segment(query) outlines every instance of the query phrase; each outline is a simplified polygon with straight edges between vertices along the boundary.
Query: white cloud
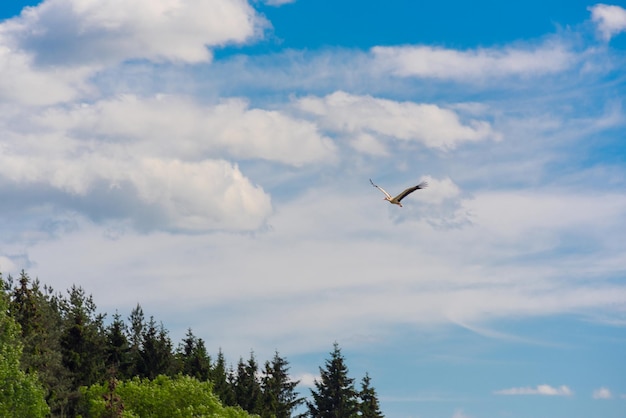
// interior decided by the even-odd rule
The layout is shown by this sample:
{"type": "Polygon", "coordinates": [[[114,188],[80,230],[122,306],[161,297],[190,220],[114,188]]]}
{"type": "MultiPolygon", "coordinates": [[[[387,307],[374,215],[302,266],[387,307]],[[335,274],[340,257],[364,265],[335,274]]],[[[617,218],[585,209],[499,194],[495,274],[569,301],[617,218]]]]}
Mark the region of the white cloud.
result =
{"type": "Polygon", "coordinates": [[[92,73],[92,69],[88,67],[57,68],[53,71],[34,68],[32,55],[18,51],[14,51],[3,45],[2,38],[0,37],[0,79],[0,100],[6,102],[27,105],[44,105],[68,101],[85,94],[91,90],[84,80],[92,73]]]}
{"type": "Polygon", "coordinates": [[[0,23],[0,96],[2,100],[30,105],[43,105],[70,101],[80,97],[94,96],[96,88],[88,83],[89,78],[104,68],[132,59],[194,63],[211,61],[210,48],[231,43],[242,43],[261,36],[261,31],[268,25],[245,0],[136,0],[132,1],[110,0],[93,1],[71,0],[47,0],[34,7],[26,7],[20,16],[0,23]]]}
{"type": "Polygon", "coordinates": [[[556,396],[571,396],[573,393],[569,387],[564,385],[557,387],[553,387],[549,385],[544,384],[533,387],[519,387],[495,391],[494,394],[501,395],[533,395],[556,396]]]}
{"type": "Polygon", "coordinates": [[[605,41],[609,41],[614,36],[626,30],[626,10],[620,6],[601,4],[597,4],[588,8],[591,13],[591,17],[602,37],[605,41]]]}
{"type": "Polygon", "coordinates": [[[560,72],[570,67],[576,59],[575,55],[558,42],[549,42],[536,48],[489,48],[462,51],[437,47],[425,46],[418,46],[374,47],[371,51],[375,59],[375,64],[379,70],[403,77],[419,77],[457,80],[455,81],[485,80],[495,77],[522,76],[533,76],[560,72]]]}
{"type": "Polygon", "coordinates": [[[299,381],[299,385],[305,387],[310,388],[314,388],[315,386],[315,382],[320,380],[320,376],[309,373],[303,373],[293,377],[293,380],[298,381],[299,381]]]}
{"type": "Polygon", "coordinates": [[[600,387],[600,388],[594,390],[592,394],[592,398],[595,399],[610,399],[612,398],[612,394],[610,390],[608,388],[604,387],[600,387]]]}
{"type": "Polygon", "coordinates": [[[88,139],[99,138],[118,143],[136,143],[137,152],[194,159],[200,156],[228,155],[240,159],[263,159],[296,166],[314,163],[326,163],[336,161],[336,148],[331,139],[322,135],[313,123],[293,118],[278,111],[250,108],[245,100],[229,99],[213,106],[200,106],[188,98],[171,96],[160,96],[149,98],[140,98],[132,95],[97,102],[91,105],[77,105],[68,110],[64,108],[51,109],[36,120],[40,125],[88,139]]]}
{"type": "Polygon", "coordinates": [[[452,416],[452,418],[470,418],[470,416],[465,414],[461,409],[457,409],[452,416]]]}
{"type": "Polygon", "coordinates": [[[12,47],[33,53],[38,63],[58,66],[96,64],[112,64],[129,59],[145,59],[157,61],[201,62],[210,60],[211,55],[207,47],[244,42],[255,36],[265,23],[245,0],[137,0],[132,1],[112,0],[89,1],[77,0],[47,0],[37,6],[25,9],[20,16],[2,24],[0,30],[12,47]]]}
{"type": "MultiPolygon", "coordinates": [[[[252,184],[236,166],[221,160],[207,160],[196,162],[187,162],[171,159],[109,155],[103,149],[93,153],[84,153],[78,158],[71,158],[71,154],[55,159],[45,155],[15,155],[3,153],[0,157],[0,177],[10,181],[21,189],[21,193],[28,194],[30,189],[50,188],[68,197],[74,209],[86,212],[86,216],[129,219],[142,229],[157,229],[191,231],[195,232],[214,229],[246,230],[259,228],[271,212],[270,197],[259,187],[252,184]]],[[[59,196],[60,206],[66,205],[67,198],[59,196]]],[[[54,204],[54,200],[46,203],[54,204]]]]}
{"type": "Polygon", "coordinates": [[[370,140],[364,144],[362,134],[367,134],[419,142],[430,148],[452,149],[464,142],[474,142],[497,137],[488,122],[472,119],[464,123],[458,113],[432,104],[421,104],[410,102],[400,102],[368,96],[352,95],[341,90],[324,97],[307,96],[296,101],[295,106],[301,110],[316,116],[324,127],[332,131],[353,135],[357,138],[357,147],[380,153],[381,149],[373,148],[370,140]]]}
{"type": "Polygon", "coordinates": [[[18,270],[17,267],[13,261],[9,257],[2,255],[0,255],[0,272],[9,272],[18,270]]]}

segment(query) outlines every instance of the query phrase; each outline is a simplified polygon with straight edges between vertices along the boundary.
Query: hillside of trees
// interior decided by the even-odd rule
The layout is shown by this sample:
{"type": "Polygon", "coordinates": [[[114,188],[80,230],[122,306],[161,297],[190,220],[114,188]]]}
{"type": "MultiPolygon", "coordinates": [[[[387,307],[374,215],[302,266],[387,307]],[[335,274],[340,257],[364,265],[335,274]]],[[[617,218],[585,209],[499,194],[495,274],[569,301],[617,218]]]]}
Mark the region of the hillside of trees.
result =
{"type": "Polygon", "coordinates": [[[98,312],[92,296],[87,294],[81,287],[73,286],[64,293],[55,291],[22,271],[18,279],[0,277],[0,416],[23,417],[156,417],[293,417],[382,417],[377,395],[367,374],[362,378],[358,390],[349,375],[345,360],[336,342],[307,399],[295,391],[299,382],[290,379],[288,361],[277,352],[261,366],[252,352],[247,360],[240,358],[236,365],[228,365],[220,348],[214,359],[209,355],[204,341],[189,329],[181,342],[175,347],[165,327],[153,317],[146,318],[139,303],[125,320],[117,311],[106,323],[107,314],[98,312]]]}

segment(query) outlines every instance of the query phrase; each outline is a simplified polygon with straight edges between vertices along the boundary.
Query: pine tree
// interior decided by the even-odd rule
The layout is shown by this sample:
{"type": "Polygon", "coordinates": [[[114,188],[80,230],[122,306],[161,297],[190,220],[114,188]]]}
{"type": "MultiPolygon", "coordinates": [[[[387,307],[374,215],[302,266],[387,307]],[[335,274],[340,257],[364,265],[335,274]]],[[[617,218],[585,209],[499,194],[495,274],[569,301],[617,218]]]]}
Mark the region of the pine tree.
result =
{"type": "Polygon", "coordinates": [[[361,383],[361,390],[359,393],[360,402],[359,404],[360,416],[364,418],[383,418],[384,416],[380,410],[378,398],[375,389],[371,385],[371,380],[367,372],[361,383]]]}
{"type": "Polygon", "coordinates": [[[300,381],[291,381],[288,374],[289,369],[287,360],[279,356],[276,351],[271,363],[266,360],[264,373],[262,379],[262,408],[260,414],[263,418],[268,418],[272,417],[279,418],[289,418],[296,407],[304,402],[304,398],[299,398],[295,389],[300,381]]]}
{"type": "Polygon", "coordinates": [[[247,363],[243,363],[243,359],[239,359],[235,380],[234,393],[235,391],[235,401],[241,408],[252,414],[258,413],[260,409],[261,395],[261,386],[257,376],[258,370],[258,366],[253,351],[247,363]]]}
{"type": "Polygon", "coordinates": [[[345,361],[337,342],[334,342],[334,349],[331,353],[331,358],[327,360],[325,369],[320,368],[320,372],[321,380],[315,382],[316,390],[311,390],[313,402],[307,401],[310,416],[314,418],[353,418],[358,417],[358,403],[357,394],[354,387],[354,379],[348,377],[348,370],[345,361]]]}

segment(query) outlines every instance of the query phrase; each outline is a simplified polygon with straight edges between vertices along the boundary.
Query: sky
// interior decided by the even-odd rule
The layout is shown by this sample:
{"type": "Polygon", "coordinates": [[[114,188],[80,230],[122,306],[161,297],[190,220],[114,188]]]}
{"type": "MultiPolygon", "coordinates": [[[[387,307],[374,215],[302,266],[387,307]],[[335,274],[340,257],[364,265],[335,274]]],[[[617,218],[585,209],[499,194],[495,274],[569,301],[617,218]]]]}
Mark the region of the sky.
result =
{"type": "Polygon", "coordinates": [[[387,417],[452,418],[622,418],[626,416],[626,171],[626,4],[573,1],[502,1],[204,0],[35,0],[2,2],[0,15],[0,272],[16,276],[22,269],[60,292],[75,284],[92,294],[100,312],[128,314],[138,303],[166,327],[176,344],[190,327],[214,356],[221,347],[230,363],[253,352],[262,363],[277,351],[286,358],[305,396],[336,341],[357,384],[368,371],[387,417]],[[394,194],[425,180],[430,186],[406,197],[401,208],[384,201],[369,179],[394,194]]]}

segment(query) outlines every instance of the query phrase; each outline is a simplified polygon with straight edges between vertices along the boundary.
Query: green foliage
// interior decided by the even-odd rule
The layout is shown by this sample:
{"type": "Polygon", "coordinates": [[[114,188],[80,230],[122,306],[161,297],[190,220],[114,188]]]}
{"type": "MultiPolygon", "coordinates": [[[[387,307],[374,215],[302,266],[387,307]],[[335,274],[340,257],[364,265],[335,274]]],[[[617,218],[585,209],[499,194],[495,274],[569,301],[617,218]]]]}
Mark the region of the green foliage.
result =
{"type": "MultiPolygon", "coordinates": [[[[0,416],[7,417],[30,417],[34,418],[46,416],[50,411],[45,401],[45,392],[38,381],[36,374],[27,374],[20,367],[20,360],[22,353],[22,345],[20,341],[21,332],[20,327],[8,314],[8,301],[4,291],[0,295],[0,416]]],[[[4,288],[4,283],[0,276],[0,280],[4,288]]]]}
{"type": "Polygon", "coordinates": [[[331,358],[327,360],[325,369],[320,368],[320,372],[321,380],[315,382],[316,390],[311,390],[313,402],[307,402],[309,413],[313,418],[349,418],[358,417],[359,408],[357,394],[354,388],[354,379],[348,377],[348,369],[345,363],[345,360],[337,343],[335,341],[334,349],[331,353],[331,358]]]}
{"type": "MultiPolygon", "coordinates": [[[[190,328],[175,352],[167,330],[152,317],[146,322],[140,304],[130,313],[127,326],[117,311],[109,325],[104,324],[105,314],[98,314],[93,298],[80,287],[74,286],[64,295],[45,286],[41,289],[38,280],[32,281],[23,270],[14,288],[11,276],[6,283],[0,274],[0,417],[38,417],[42,416],[103,418],[170,417],[239,417],[254,413],[266,418],[288,418],[304,401],[295,390],[299,382],[290,380],[288,362],[277,353],[261,370],[252,352],[248,361],[240,359],[235,370],[227,365],[223,353],[219,350],[215,363],[211,362],[203,340],[195,336],[190,328]]],[[[310,416],[335,418],[382,417],[377,397],[367,374],[363,380],[361,390],[357,394],[337,342],[331,357],[320,370],[321,380],[316,382],[311,402],[306,402],[310,416]]]]}
{"type": "MultiPolygon", "coordinates": [[[[216,417],[241,418],[251,416],[240,408],[236,407],[224,407],[213,392],[211,382],[202,382],[190,376],[179,375],[175,377],[160,375],[153,380],[136,378],[126,381],[119,382],[113,391],[123,405],[121,417],[128,418],[140,417],[163,418],[185,418],[216,417]]],[[[101,383],[82,389],[84,400],[88,405],[87,409],[89,416],[98,418],[111,417],[111,410],[107,408],[107,397],[111,395],[109,383],[101,383]]]]}

